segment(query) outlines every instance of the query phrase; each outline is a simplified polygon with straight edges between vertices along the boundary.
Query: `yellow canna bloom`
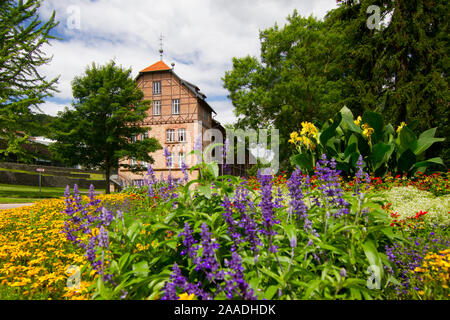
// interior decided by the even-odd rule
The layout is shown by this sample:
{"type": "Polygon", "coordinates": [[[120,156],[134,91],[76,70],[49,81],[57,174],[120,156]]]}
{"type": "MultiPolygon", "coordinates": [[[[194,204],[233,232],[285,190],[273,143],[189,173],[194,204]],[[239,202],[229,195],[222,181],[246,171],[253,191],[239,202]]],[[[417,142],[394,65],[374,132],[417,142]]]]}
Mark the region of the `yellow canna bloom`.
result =
{"type": "Polygon", "coordinates": [[[291,139],[287,142],[294,144],[296,144],[296,141],[298,141],[298,132],[295,131],[291,133],[290,136],[291,139]]]}
{"type": "Polygon", "coordinates": [[[370,140],[371,138],[372,133],[373,135],[374,129],[369,126],[370,125],[366,123],[362,125],[363,132],[363,136],[364,135],[370,140]]]}
{"type": "Polygon", "coordinates": [[[398,127],[396,131],[398,134],[403,128],[404,127],[407,125],[405,122],[401,122],[401,123],[398,127]]]}
{"type": "Polygon", "coordinates": [[[361,116],[358,116],[356,120],[354,120],[354,123],[359,126],[360,126],[360,124],[362,120],[361,116]]]}
{"type": "Polygon", "coordinates": [[[305,135],[312,136],[312,137],[317,138],[318,132],[318,130],[313,123],[307,122],[302,122],[301,124],[302,126],[301,135],[305,135]]]}
{"type": "Polygon", "coordinates": [[[195,296],[194,294],[188,295],[187,293],[183,293],[179,296],[179,300],[194,300],[195,296]]]}

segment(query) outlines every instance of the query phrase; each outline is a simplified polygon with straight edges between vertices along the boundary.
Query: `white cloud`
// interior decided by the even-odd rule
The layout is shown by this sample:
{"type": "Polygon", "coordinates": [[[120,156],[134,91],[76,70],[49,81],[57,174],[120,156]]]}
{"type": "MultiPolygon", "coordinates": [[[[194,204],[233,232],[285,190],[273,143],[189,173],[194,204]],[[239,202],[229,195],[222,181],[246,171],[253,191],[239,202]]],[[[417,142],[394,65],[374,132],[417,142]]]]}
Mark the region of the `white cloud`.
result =
{"type": "MultiPolygon", "coordinates": [[[[70,102],[72,95],[70,83],[74,77],[82,74],[86,66],[94,62],[103,64],[113,59],[119,64],[127,68],[132,67],[134,76],[144,68],[159,60],[159,36],[163,32],[164,40],[164,59],[167,63],[176,62],[175,71],[180,77],[198,85],[203,92],[214,101],[209,103],[217,110],[219,121],[231,122],[235,119],[230,101],[226,101],[227,91],[223,88],[221,79],[232,66],[232,58],[250,55],[259,56],[259,31],[271,27],[276,23],[280,26],[284,26],[287,16],[297,9],[300,15],[323,17],[326,12],[336,6],[336,1],[332,0],[188,0],[167,0],[158,2],[145,0],[74,0],[70,1],[44,0],[40,10],[41,18],[45,19],[55,10],[56,20],[61,22],[56,31],[64,40],[53,40],[45,52],[54,57],[51,63],[40,70],[50,79],[60,75],[58,99],[70,102]],[[74,21],[80,22],[80,29],[74,29],[74,21]]],[[[55,104],[48,104],[48,109],[57,108],[55,104]]]]}

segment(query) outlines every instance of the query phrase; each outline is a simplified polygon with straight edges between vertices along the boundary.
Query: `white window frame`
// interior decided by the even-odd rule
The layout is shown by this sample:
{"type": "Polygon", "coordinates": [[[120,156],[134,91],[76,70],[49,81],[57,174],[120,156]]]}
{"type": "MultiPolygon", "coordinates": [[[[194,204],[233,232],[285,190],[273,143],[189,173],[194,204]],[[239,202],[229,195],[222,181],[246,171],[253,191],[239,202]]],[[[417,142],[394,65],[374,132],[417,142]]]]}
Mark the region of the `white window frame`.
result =
{"type": "Polygon", "coordinates": [[[169,142],[175,142],[175,129],[167,129],[166,132],[166,141],[169,142]]]}
{"type": "Polygon", "coordinates": [[[180,113],[180,99],[173,99],[172,102],[172,114],[175,115],[179,115],[180,113]]]}
{"type": "Polygon", "coordinates": [[[185,153],[183,152],[179,152],[178,155],[178,168],[181,168],[182,164],[182,161],[183,163],[185,157],[185,153]]]}
{"type": "Polygon", "coordinates": [[[134,133],[131,138],[131,143],[134,143],[138,141],[138,135],[134,135],[134,133]]]}
{"type": "Polygon", "coordinates": [[[159,94],[161,94],[162,90],[161,89],[161,81],[154,81],[153,84],[153,93],[154,95],[159,94]]]}
{"type": "Polygon", "coordinates": [[[148,131],[146,131],[140,136],[142,136],[142,140],[146,139],[150,136],[149,135],[148,131]]]}
{"type": "Polygon", "coordinates": [[[182,128],[180,129],[178,129],[178,142],[186,142],[187,139],[186,134],[186,129],[182,128]]]}
{"type": "Polygon", "coordinates": [[[161,114],[161,102],[160,100],[157,100],[153,101],[153,115],[156,116],[160,116],[161,114]]]}
{"type": "Polygon", "coordinates": [[[133,166],[131,167],[136,166],[137,166],[137,160],[134,158],[130,158],[130,166],[133,166]]]}

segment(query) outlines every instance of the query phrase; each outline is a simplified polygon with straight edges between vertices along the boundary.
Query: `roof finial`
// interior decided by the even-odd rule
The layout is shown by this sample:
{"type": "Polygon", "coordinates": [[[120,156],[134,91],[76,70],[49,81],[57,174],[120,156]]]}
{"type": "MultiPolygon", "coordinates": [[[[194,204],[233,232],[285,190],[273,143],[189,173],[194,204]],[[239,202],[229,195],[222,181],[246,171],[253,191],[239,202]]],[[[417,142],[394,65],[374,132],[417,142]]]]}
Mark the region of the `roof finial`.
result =
{"type": "Polygon", "coordinates": [[[160,59],[162,62],[163,52],[164,54],[163,45],[163,35],[161,32],[160,39],[160,48],[159,53],[160,51],[160,59]]]}

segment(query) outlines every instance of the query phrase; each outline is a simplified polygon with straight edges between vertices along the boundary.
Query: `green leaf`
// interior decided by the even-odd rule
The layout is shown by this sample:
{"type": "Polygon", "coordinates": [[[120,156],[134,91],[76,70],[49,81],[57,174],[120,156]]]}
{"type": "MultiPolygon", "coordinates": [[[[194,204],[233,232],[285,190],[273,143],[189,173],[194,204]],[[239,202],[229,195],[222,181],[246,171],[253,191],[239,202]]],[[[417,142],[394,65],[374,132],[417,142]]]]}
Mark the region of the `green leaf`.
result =
{"type": "Polygon", "coordinates": [[[219,176],[219,167],[218,165],[215,161],[208,164],[207,163],[207,168],[210,173],[216,178],[219,176]]]}
{"type": "Polygon", "coordinates": [[[414,153],[409,149],[407,149],[407,150],[403,152],[398,161],[398,169],[403,172],[409,172],[409,171],[411,168],[416,162],[416,157],[414,153]]]}
{"type": "Polygon", "coordinates": [[[271,300],[276,293],[278,289],[278,286],[276,286],[272,285],[267,288],[264,294],[266,300],[271,300]]]}
{"type": "Polygon", "coordinates": [[[423,132],[419,135],[419,140],[421,139],[434,138],[435,136],[435,135],[437,128],[433,128],[429,129],[423,132]]]}
{"type": "Polygon", "coordinates": [[[413,132],[406,126],[400,131],[399,135],[401,150],[402,151],[409,149],[412,151],[416,149],[417,147],[417,140],[413,132]]]}
{"type": "Polygon", "coordinates": [[[281,225],[284,230],[289,241],[292,241],[293,238],[295,238],[295,242],[297,242],[297,234],[296,236],[297,229],[295,225],[281,225]]]}
{"type": "Polygon", "coordinates": [[[366,242],[362,244],[363,249],[368,261],[370,265],[373,265],[379,268],[381,278],[383,278],[383,264],[376,247],[373,241],[371,240],[367,240],[366,242]]]}
{"type": "Polygon", "coordinates": [[[367,111],[363,113],[361,124],[367,123],[370,127],[374,129],[374,134],[372,135],[376,137],[375,142],[376,142],[382,138],[384,125],[383,120],[381,115],[377,113],[369,111],[367,111]]]}
{"type": "Polygon", "coordinates": [[[143,278],[148,276],[149,270],[148,262],[146,261],[141,261],[141,262],[133,264],[132,267],[133,272],[136,277],[141,277],[143,278]]]}
{"type": "Polygon", "coordinates": [[[129,238],[131,243],[133,243],[135,239],[140,233],[143,227],[142,223],[139,221],[137,221],[133,223],[128,230],[127,235],[128,239],[129,238]]]}
{"type": "Polygon", "coordinates": [[[341,113],[338,113],[335,117],[331,126],[322,132],[320,134],[319,140],[322,145],[326,145],[328,141],[329,140],[333,137],[335,136],[337,127],[339,126],[342,120],[342,116],[341,113]]]}
{"type": "Polygon", "coordinates": [[[291,157],[290,159],[291,163],[293,166],[297,166],[297,165],[302,169],[307,171],[311,171],[313,168],[314,167],[312,157],[311,155],[306,153],[301,153],[303,154],[298,154],[291,157]]]}
{"type": "Polygon", "coordinates": [[[378,169],[381,165],[388,162],[390,158],[394,149],[392,145],[380,142],[373,146],[371,157],[374,165],[373,171],[374,170],[378,169]]]}
{"type": "Polygon", "coordinates": [[[417,140],[417,145],[415,149],[413,150],[414,154],[418,156],[419,155],[426,151],[428,148],[436,142],[442,142],[446,140],[443,138],[423,137],[422,137],[417,140]]]}
{"type": "Polygon", "coordinates": [[[200,194],[205,196],[206,198],[210,199],[212,194],[211,184],[207,184],[209,185],[201,185],[197,187],[197,189],[200,194]]]}
{"type": "Polygon", "coordinates": [[[422,168],[426,168],[433,164],[439,164],[444,166],[444,164],[441,158],[439,157],[435,157],[437,158],[432,158],[425,161],[415,163],[414,168],[418,170],[418,169],[422,168]]]}

